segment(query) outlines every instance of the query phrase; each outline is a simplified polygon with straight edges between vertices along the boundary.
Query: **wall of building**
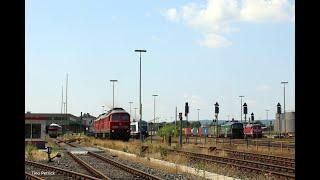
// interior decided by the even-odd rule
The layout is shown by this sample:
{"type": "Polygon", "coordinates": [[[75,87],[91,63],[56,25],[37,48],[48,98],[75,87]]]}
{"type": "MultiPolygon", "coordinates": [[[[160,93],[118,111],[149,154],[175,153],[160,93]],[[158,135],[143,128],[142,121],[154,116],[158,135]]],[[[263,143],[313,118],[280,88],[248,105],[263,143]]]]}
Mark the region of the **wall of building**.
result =
{"type": "Polygon", "coordinates": [[[281,133],[287,132],[288,133],[295,133],[295,112],[286,112],[284,116],[283,112],[281,115],[280,113],[280,127],[279,124],[279,114],[276,114],[276,118],[274,122],[274,130],[278,132],[281,131],[281,133]],[[285,122],[284,120],[285,117],[285,122]]]}

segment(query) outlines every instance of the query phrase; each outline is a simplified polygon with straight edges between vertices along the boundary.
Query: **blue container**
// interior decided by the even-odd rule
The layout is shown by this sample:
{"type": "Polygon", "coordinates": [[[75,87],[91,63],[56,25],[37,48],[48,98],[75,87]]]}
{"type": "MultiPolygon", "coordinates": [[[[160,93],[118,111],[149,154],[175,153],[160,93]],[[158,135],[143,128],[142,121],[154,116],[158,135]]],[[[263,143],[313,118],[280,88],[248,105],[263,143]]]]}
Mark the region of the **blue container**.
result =
{"type": "Polygon", "coordinates": [[[208,136],[208,130],[209,132],[208,127],[203,127],[204,132],[203,132],[205,136],[208,136]]]}

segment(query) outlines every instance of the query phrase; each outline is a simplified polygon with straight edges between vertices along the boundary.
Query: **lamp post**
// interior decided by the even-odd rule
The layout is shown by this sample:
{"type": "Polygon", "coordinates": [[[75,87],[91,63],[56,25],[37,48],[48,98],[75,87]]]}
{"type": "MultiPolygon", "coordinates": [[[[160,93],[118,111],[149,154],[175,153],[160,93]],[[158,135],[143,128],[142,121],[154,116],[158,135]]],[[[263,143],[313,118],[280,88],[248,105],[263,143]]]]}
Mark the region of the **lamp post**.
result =
{"type": "Polygon", "coordinates": [[[243,95],[239,96],[241,99],[241,119],[240,117],[241,120],[241,124],[242,122],[242,97],[246,97],[245,96],[241,96],[243,95]]]}
{"type": "Polygon", "coordinates": [[[117,82],[117,80],[111,80],[109,81],[113,83],[113,109],[114,107],[114,82],[117,82]]]}
{"type": "MultiPolygon", "coordinates": [[[[271,133],[271,124],[269,124],[269,137],[271,133]]],[[[268,109],[264,110],[266,111],[267,119],[266,119],[268,122],[268,112],[269,110],[268,109]]]]}
{"type": "MultiPolygon", "coordinates": [[[[155,123],[155,100],[156,96],[159,96],[157,95],[152,95],[154,98],[154,125],[155,123]]],[[[154,129],[152,125],[151,138],[151,144],[152,142],[153,129],[154,129]]]]}
{"type": "Polygon", "coordinates": [[[130,123],[132,118],[131,117],[131,104],[134,102],[129,102],[130,110],[130,123]]]}
{"type": "Polygon", "coordinates": [[[198,122],[199,120],[199,113],[200,109],[197,109],[198,113],[198,122]]]}
{"type": "Polygon", "coordinates": [[[134,123],[136,120],[136,110],[139,108],[134,108],[135,110],[135,114],[134,123]]]}
{"type": "Polygon", "coordinates": [[[140,134],[140,139],[142,143],[142,139],[141,126],[142,114],[142,110],[141,95],[141,52],[146,52],[146,50],[135,50],[135,52],[139,52],[140,56],[140,79],[139,83],[140,81],[139,85],[140,83],[139,90],[139,110],[140,118],[139,116],[140,120],[139,126],[140,134]]]}
{"type": "Polygon", "coordinates": [[[245,123],[246,125],[246,121],[247,109],[247,104],[245,103],[244,102],[243,107],[245,109],[243,109],[245,116],[245,123]]]}
{"type": "Polygon", "coordinates": [[[216,137],[218,137],[218,117],[219,109],[219,105],[216,101],[215,106],[215,110],[216,124],[216,137]]]}
{"type": "Polygon", "coordinates": [[[287,82],[282,82],[280,83],[284,85],[284,102],[283,106],[284,112],[284,124],[285,136],[286,134],[286,124],[285,111],[285,84],[289,83],[287,82]]]}
{"type": "Polygon", "coordinates": [[[281,106],[279,102],[277,105],[277,113],[279,117],[279,138],[281,138],[281,124],[280,120],[281,110],[281,106]]]}

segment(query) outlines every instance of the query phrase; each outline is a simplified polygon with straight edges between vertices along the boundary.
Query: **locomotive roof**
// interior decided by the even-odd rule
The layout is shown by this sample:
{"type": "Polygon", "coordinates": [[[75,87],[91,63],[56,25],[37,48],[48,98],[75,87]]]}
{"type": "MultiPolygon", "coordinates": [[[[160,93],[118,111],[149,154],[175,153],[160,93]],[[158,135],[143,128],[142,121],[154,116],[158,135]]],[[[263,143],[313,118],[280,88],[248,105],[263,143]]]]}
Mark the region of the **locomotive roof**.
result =
{"type": "Polygon", "coordinates": [[[103,118],[111,114],[118,113],[127,113],[123,108],[117,107],[115,108],[113,108],[108,111],[105,113],[100,114],[97,118],[96,120],[100,120],[98,119],[103,118]]]}

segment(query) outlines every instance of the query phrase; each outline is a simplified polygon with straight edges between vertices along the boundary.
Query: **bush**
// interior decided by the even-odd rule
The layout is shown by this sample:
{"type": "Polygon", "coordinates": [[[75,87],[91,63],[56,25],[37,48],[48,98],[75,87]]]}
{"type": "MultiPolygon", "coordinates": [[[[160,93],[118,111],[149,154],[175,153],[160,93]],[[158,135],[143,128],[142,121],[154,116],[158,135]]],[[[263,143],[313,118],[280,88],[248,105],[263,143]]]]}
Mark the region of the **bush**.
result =
{"type": "Polygon", "coordinates": [[[161,157],[166,157],[168,153],[167,154],[167,149],[160,147],[160,153],[161,157]]]}

